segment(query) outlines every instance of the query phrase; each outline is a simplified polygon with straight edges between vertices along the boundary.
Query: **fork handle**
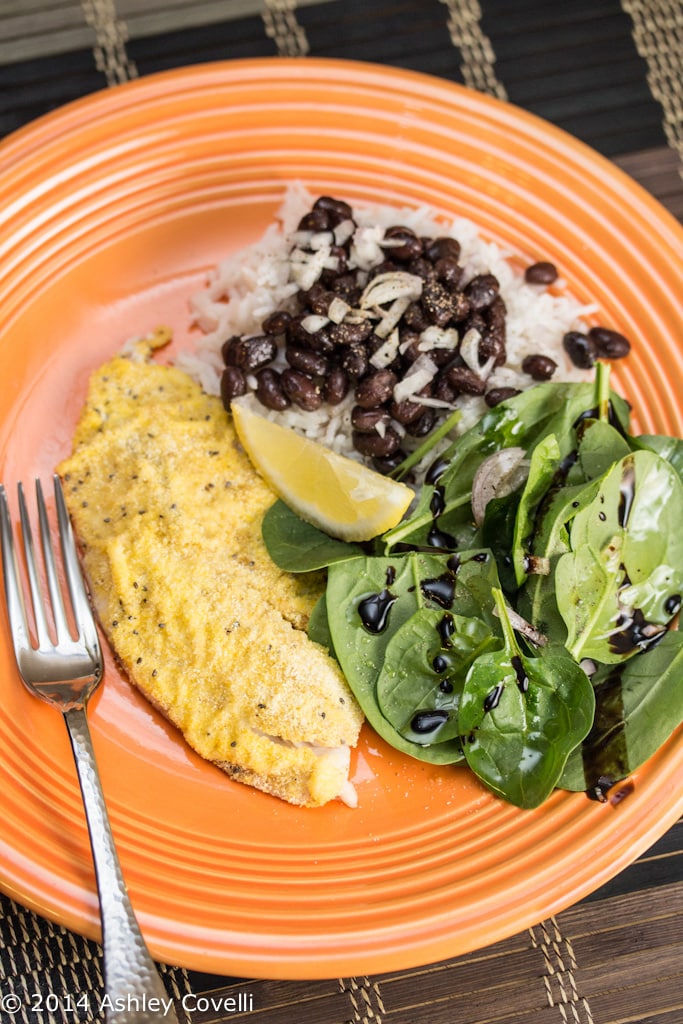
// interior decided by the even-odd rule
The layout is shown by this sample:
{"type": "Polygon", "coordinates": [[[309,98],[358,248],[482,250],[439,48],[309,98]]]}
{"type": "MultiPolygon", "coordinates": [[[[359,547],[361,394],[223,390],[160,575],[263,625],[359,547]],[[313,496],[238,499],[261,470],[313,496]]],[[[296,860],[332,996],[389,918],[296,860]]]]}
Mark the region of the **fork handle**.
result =
{"type": "Polygon", "coordinates": [[[84,706],[75,706],[63,711],[75,759],[85,810],[96,875],[101,918],[105,989],[104,1004],[107,1024],[178,1024],[177,1015],[144,941],[127,892],[112,834],[84,706]]]}

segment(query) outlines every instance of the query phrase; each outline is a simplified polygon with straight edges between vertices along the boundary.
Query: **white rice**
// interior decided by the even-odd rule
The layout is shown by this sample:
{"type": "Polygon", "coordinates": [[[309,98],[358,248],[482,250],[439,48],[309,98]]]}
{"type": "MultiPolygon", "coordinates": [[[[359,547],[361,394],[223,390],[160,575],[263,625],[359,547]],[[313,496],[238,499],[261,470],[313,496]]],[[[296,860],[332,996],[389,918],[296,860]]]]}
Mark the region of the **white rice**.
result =
{"type": "MultiPolygon", "coordinates": [[[[513,254],[503,251],[496,243],[483,239],[474,223],[461,217],[448,222],[428,208],[400,208],[371,205],[354,208],[354,217],[360,228],[378,228],[378,239],[389,225],[402,224],[411,228],[421,237],[451,236],[460,243],[465,282],[478,274],[492,273],[498,280],[507,311],[506,364],[493,370],[487,381],[487,388],[508,387],[523,390],[536,383],[520,367],[526,355],[543,354],[553,359],[558,367],[552,379],[556,381],[588,379],[591,372],[577,370],[567,357],[562,342],[565,332],[588,329],[584,318],[597,311],[565,294],[561,279],[549,291],[545,286],[528,284],[510,260],[513,254]]],[[[224,366],[220,347],[232,336],[262,334],[262,321],[276,309],[296,309],[295,296],[300,287],[291,278],[291,238],[302,216],[310,210],[315,198],[300,186],[289,187],[276,221],[255,244],[221,262],[211,274],[206,287],[191,299],[193,321],[202,332],[193,353],[180,354],[176,363],[196,378],[208,394],[220,394],[220,378],[224,366]]],[[[355,403],[352,391],[342,403],[307,413],[292,406],[283,412],[268,411],[251,395],[239,400],[250,402],[261,413],[312,438],[343,454],[360,459],[351,442],[351,409],[355,403]]],[[[482,397],[459,396],[452,407],[461,409],[461,418],[453,432],[458,435],[478,420],[487,408],[482,397]]],[[[406,436],[404,447],[407,451],[420,443],[406,436]]]]}

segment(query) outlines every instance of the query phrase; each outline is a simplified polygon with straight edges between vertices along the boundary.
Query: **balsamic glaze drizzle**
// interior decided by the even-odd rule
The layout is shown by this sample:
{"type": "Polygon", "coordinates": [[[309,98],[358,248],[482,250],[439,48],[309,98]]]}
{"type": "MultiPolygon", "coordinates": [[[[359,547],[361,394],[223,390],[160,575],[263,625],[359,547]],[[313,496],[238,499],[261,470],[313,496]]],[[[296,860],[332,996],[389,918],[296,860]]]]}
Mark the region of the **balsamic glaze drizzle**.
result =
{"type": "Polygon", "coordinates": [[[390,611],[397,599],[388,588],[394,583],[396,574],[394,566],[389,566],[385,572],[386,587],[379,592],[370,595],[359,602],[358,611],[363,627],[369,632],[376,634],[383,632],[388,624],[390,611]]]}
{"type": "Polygon", "coordinates": [[[421,735],[426,735],[431,734],[443,726],[448,719],[449,715],[447,711],[443,710],[430,710],[417,712],[411,721],[411,727],[414,732],[421,735]]]}

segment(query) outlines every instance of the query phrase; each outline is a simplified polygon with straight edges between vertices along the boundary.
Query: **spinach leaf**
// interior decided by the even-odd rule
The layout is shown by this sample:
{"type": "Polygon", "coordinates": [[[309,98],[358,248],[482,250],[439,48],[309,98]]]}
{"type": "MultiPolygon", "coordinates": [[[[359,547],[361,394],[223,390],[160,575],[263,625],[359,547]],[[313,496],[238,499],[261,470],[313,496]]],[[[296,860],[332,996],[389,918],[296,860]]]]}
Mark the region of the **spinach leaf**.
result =
{"type": "Polygon", "coordinates": [[[496,793],[519,807],[532,808],[541,804],[556,786],[570,753],[586,736],[592,724],[595,704],[593,689],[586,673],[567,655],[550,654],[542,658],[526,657],[517,644],[501,591],[494,591],[505,640],[504,651],[483,654],[475,661],[466,678],[459,710],[459,724],[466,761],[478,777],[496,793]]]}
{"type": "Polygon", "coordinates": [[[627,442],[615,428],[602,420],[585,420],[581,426],[578,448],[559,464],[546,493],[536,507],[530,547],[530,553],[548,566],[547,574],[531,573],[519,593],[519,611],[542,632],[561,641],[566,640],[567,628],[557,606],[555,571],[560,556],[570,551],[569,530],[572,519],[595,498],[600,484],[593,479],[604,475],[616,461],[628,454],[630,450],[627,442]]]}
{"type": "Polygon", "coordinates": [[[323,594],[316,603],[309,618],[307,633],[310,639],[326,648],[328,652],[334,657],[334,649],[328,621],[326,594],[323,594]]]}
{"type": "Polygon", "coordinates": [[[565,642],[567,635],[567,629],[557,604],[555,572],[559,558],[570,551],[568,526],[580,509],[592,501],[598,489],[598,483],[582,484],[554,488],[545,498],[543,512],[538,520],[532,546],[534,556],[547,562],[549,570],[546,574],[530,574],[518,594],[518,611],[542,633],[552,637],[559,642],[565,642]]]}
{"type": "Polygon", "coordinates": [[[558,784],[560,788],[577,791],[597,789],[601,778],[616,782],[626,777],[653,755],[683,720],[683,633],[669,630],[654,647],[631,658],[621,665],[601,666],[592,679],[596,697],[596,711],[593,726],[581,745],[572,752],[558,784]]]}
{"type": "Polygon", "coordinates": [[[521,497],[521,488],[504,497],[493,498],[486,505],[484,520],[481,530],[481,541],[483,546],[490,548],[496,560],[500,582],[505,593],[514,594],[517,590],[517,582],[510,554],[512,547],[518,508],[521,497]]]}
{"type": "Polygon", "coordinates": [[[570,535],[571,550],[558,560],[555,576],[558,607],[567,627],[567,648],[577,660],[586,657],[605,663],[616,663],[648,645],[661,633],[672,617],[671,607],[683,590],[683,539],[679,525],[683,516],[683,484],[674,470],[654,452],[637,451],[620,460],[601,480],[596,497],[573,518],[570,535]]]}
{"type": "Polygon", "coordinates": [[[639,435],[630,439],[633,449],[644,449],[656,452],[660,457],[664,459],[675,469],[679,476],[683,479],[683,440],[677,438],[661,435],[639,435]]]}
{"type": "Polygon", "coordinates": [[[499,640],[483,620],[428,608],[420,608],[396,631],[387,646],[385,660],[377,682],[377,702],[384,716],[405,738],[419,744],[439,742],[458,737],[457,709],[466,673],[475,659],[486,650],[499,646],[499,640]]]}
{"type": "Polygon", "coordinates": [[[578,462],[585,480],[592,480],[603,475],[611,468],[614,463],[619,461],[629,453],[631,449],[625,437],[611,425],[601,420],[595,420],[587,423],[581,433],[578,448],[578,462]]]}
{"type": "Polygon", "coordinates": [[[350,543],[334,539],[302,519],[282,501],[278,499],[268,510],[264,516],[262,524],[262,536],[270,557],[281,569],[295,573],[317,570],[335,562],[357,557],[364,552],[360,544],[350,543]]]}
{"type": "Polygon", "coordinates": [[[522,492],[515,523],[511,555],[517,586],[521,586],[527,577],[529,555],[535,529],[535,519],[538,507],[548,490],[555,476],[560,456],[560,450],[555,435],[551,434],[537,444],[531,456],[528,478],[522,492]]]}
{"type": "Polygon", "coordinates": [[[483,460],[482,439],[474,431],[468,431],[457,443],[457,448],[446,449],[451,454],[437,460],[433,467],[434,471],[423,486],[414,512],[395,527],[384,534],[383,539],[387,552],[399,544],[456,548],[467,546],[473,531],[471,504],[471,488],[476,471],[483,460]],[[439,514],[435,515],[435,502],[439,508],[439,514]],[[437,520],[439,533],[435,535],[437,520]],[[442,465],[445,472],[439,472],[442,465]]]}
{"type": "Polygon", "coordinates": [[[389,557],[369,556],[330,565],[327,592],[328,621],[336,657],[370,725],[394,747],[417,758],[435,763],[451,763],[463,758],[458,738],[423,746],[406,739],[382,713],[377,700],[377,684],[387,656],[387,649],[393,636],[420,608],[440,609],[441,614],[452,608],[464,616],[484,616],[492,632],[499,628],[493,612],[492,588],[498,584],[495,563],[490,552],[465,552],[457,557],[418,551],[389,557]],[[488,609],[482,612],[482,605],[488,602],[488,609]]]}
{"type": "MultiPolygon", "coordinates": [[[[505,447],[523,447],[529,455],[535,446],[549,434],[556,435],[562,459],[576,448],[576,426],[588,415],[595,411],[595,389],[592,383],[547,383],[539,384],[501,403],[486,413],[480,421],[454,441],[436,461],[413,512],[383,537],[387,552],[399,544],[428,545],[433,542],[430,533],[434,527],[434,495],[438,491],[440,512],[437,520],[441,537],[452,537],[451,548],[456,549],[473,543],[472,513],[470,500],[473,479],[480,464],[491,454],[505,447]]],[[[628,424],[629,413],[627,404],[615,393],[609,395],[612,417],[624,430],[628,424]]]]}

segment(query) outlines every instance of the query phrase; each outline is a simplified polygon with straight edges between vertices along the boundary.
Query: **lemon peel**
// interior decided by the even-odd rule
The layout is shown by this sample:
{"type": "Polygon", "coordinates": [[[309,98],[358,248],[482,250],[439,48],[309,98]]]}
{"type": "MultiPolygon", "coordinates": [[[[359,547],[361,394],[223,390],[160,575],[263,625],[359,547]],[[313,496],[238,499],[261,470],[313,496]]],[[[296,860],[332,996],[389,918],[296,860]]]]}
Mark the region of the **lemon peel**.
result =
{"type": "Polygon", "coordinates": [[[241,402],[233,402],[231,409],[235,431],[252,463],[277,495],[303,519],[335,538],[348,541],[367,541],[399,524],[414,497],[414,491],[404,484],[392,480],[359,463],[260,415],[241,402]]]}

